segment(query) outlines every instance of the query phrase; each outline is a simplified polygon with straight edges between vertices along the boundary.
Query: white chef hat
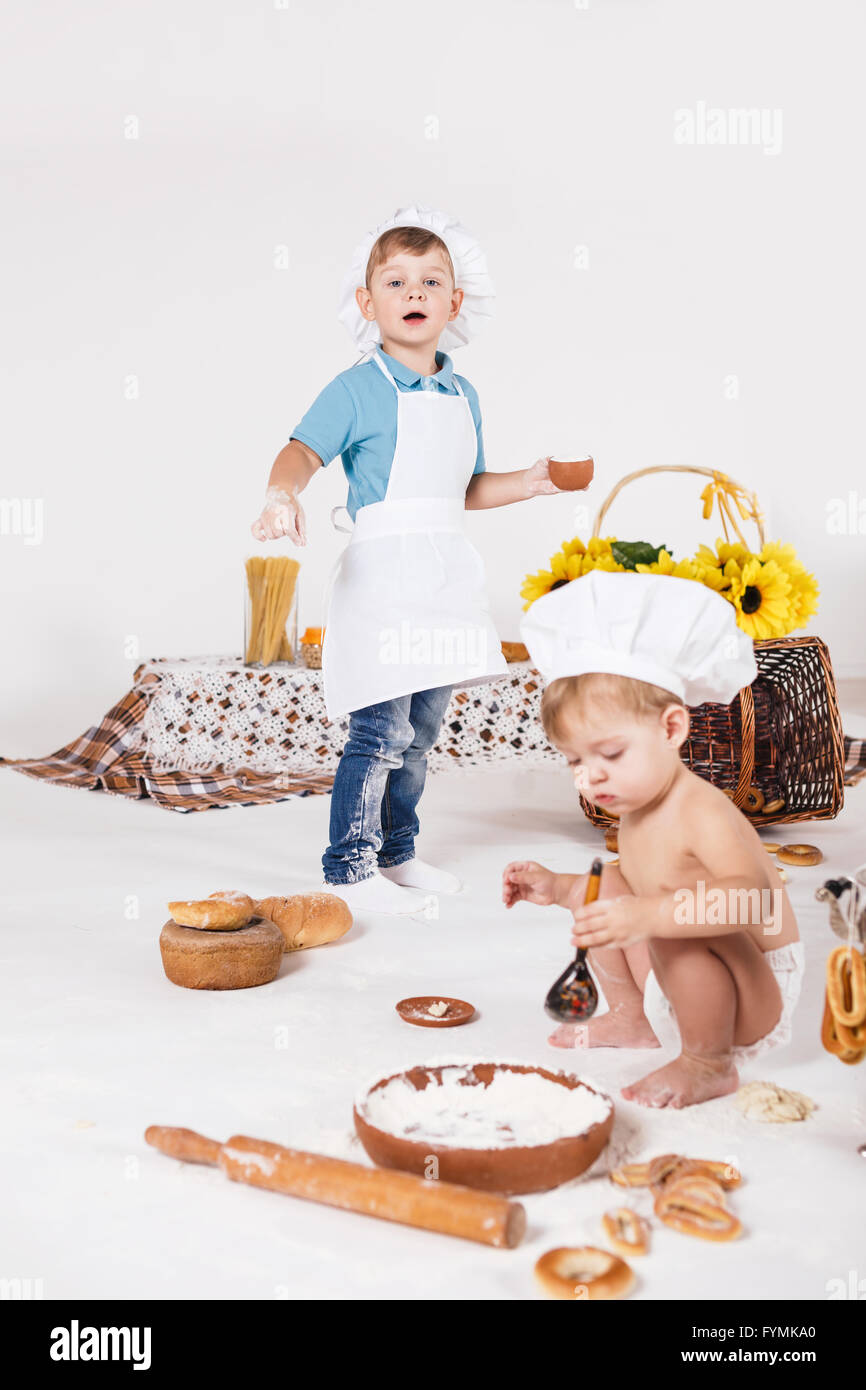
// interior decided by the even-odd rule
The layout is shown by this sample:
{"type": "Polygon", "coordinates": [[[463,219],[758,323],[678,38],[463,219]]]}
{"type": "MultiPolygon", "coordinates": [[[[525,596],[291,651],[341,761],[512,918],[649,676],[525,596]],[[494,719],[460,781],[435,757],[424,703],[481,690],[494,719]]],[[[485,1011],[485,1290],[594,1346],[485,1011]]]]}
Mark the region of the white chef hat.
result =
{"type": "Polygon", "coordinates": [[[418,205],[399,209],[392,217],[365,236],[355,249],[351,266],[342,283],[338,314],[359,349],[366,352],[373,349],[382,341],[377,321],[367,321],[361,314],[355,295],[356,288],[365,287],[367,265],[374,242],[388,229],[399,226],[423,227],[438,235],[448,247],[455,271],[455,287],[465,291],[459,315],[445,326],[438,345],[445,352],[469,342],[485,320],[492,316],[495,293],[487,268],[486,258],[479,244],[466,228],[446,213],[418,205]]]}
{"type": "Polygon", "coordinates": [[[594,570],[555,589],[534,602],[521,622],[521,635],[535,665],[548,683],[556,678],[592,672],[614,673],[660,686],[693,707],[705,702],[730,703],[741,689],[755,680],[757,670],[752,639],[738,627],[732,604],[699,582],[674,576],[594,570]]]}

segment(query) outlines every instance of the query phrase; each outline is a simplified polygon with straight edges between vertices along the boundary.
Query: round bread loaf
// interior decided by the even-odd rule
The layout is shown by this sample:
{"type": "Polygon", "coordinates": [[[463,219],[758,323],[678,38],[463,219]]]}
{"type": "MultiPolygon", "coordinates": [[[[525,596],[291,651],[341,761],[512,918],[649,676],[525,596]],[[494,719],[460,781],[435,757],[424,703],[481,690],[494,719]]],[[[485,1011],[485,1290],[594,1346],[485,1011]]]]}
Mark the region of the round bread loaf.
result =
{"type": "Polygon", "coordinates": [[[218,990],[247,988],[271,982],[278,973],[284,948],[283,937],[278,927],[271,921],[255,918],[248,925],[231,930],[203,930],[178,925],[173,919],[165,923],[160,936],[160,947],[165,974],[174,983],[185,988],[218,990]]]}
{"type": "Polygon", "coordinates": [[[287,951],[309,948],[338,939],[348,931],[353,922],[352,914],[344,899],[322,891],[285,897],[273,896],[254,902],[255,914],[274,922],[282,934],[287,951]]]}

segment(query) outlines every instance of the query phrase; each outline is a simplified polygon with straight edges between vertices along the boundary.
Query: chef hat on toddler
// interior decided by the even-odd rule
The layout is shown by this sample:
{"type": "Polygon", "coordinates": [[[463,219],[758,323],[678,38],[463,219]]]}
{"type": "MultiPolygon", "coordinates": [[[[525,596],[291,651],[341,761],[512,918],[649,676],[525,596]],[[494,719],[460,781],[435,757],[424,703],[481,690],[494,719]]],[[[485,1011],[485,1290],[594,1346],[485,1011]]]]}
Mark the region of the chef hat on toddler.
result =
{"type": "Polygon", "coordinates": [[[611,673],[653,684],[673,693],[690,707],[707,702],[728,703],[758,675],[752,639],[737,626],[734,608],[724,597],[697,581],[672,576],[593,570],[536,599],[521,622],[521,636],[536,667],[548,683],[558,678],[593,672],[611,673]]]}
{"type": "Polygon", "coordinates": [[[467,229],[447,213],[419,205],[400,209],[389,219],[367,234],[355,249],[350,268],[342,282],[338,312],[338,317],[345,326],[359,349],[365,352],[371,351],[382,341],[377,321],[367,321],[361,313],[355,295],[356,289],[365,287],[367,266],[373,245],[385,231],[399,226],[418,227],[436,234],[447,246],[454,267],[455,287],[464,291],[461,308],[456,318],[445,326],[439,340],[439,347],[446,352],[465,344],[476,334],[486,319],[492,317],[495,292],[487,268],[486,258],[478,242],[467,229]]]}

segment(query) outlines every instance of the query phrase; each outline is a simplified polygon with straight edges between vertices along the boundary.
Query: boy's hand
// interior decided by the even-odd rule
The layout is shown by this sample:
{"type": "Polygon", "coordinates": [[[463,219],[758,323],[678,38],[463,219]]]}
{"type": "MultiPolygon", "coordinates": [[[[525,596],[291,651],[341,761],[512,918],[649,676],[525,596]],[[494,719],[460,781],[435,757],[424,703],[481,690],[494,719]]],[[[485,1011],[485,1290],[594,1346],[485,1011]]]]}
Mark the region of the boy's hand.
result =
{"type": "Polygon", "coordinates": [[[538,905],[551,905],[554,901],[554,888],[556,876],[553,872],[532,861],[514,861],[507,866],[503,872],[503,901],[508,908],[521,900],[538,905]]]}
{"type": "Polygon", "coordinates": [[[549,464],[551,456],[547,456],[538,460],[525,472],[524,478],[526,498],[538,495],[556,493],[562,491],[549,478],[549,464]]]}
{"type": "Polygon", "coordinates": [[[633,945],[652,934],[652,905],[650,901],[629,894],[612,899],[597,900],[591,904],[571,907],[574,921],[571,939],[575,947],[591,948],[605,946],[624,948],[633,945]]]}
{"type": "Polygon", "coordinates": [[[288,493],[281,488],[269,487],[266,494],[265,503],[260,516],[251,528],[253,536],[260,541],[278,539],[287,536],[295,545],[305,545],[307,537],[304,512],[296,493],[288,493]]]}

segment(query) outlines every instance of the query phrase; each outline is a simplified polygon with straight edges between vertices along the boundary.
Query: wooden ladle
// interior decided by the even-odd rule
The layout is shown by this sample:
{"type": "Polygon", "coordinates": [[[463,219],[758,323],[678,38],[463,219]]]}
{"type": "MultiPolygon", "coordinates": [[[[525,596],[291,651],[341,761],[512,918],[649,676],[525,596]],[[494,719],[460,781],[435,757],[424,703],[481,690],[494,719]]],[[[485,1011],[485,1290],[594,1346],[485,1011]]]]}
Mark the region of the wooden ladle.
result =
{"type": "MultiPolygon", "coordinates": [[[[595,1013],[598,1003],[598,991],[586,963],[586,948],[577,948],[576,957],[555,982],[546,996],[545,1009],[549,1016],[559,1022],[579,1023],[588,1019],[595,1013]]],[[[603,862],[597,857],[592,863],[584,899],[584,905],[595,901],[599,894],[603,862]]]]}

